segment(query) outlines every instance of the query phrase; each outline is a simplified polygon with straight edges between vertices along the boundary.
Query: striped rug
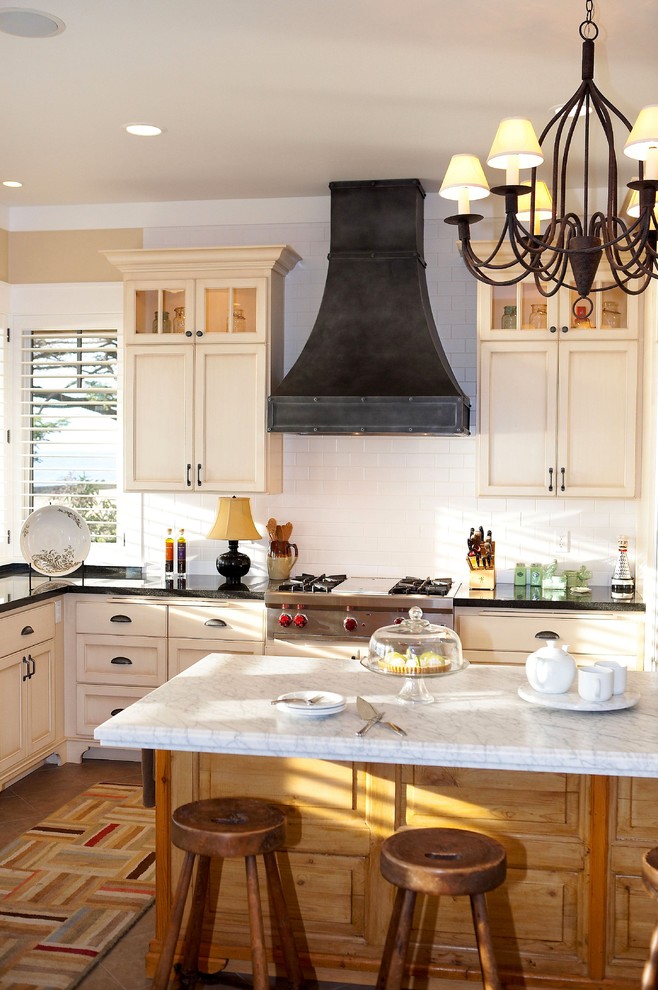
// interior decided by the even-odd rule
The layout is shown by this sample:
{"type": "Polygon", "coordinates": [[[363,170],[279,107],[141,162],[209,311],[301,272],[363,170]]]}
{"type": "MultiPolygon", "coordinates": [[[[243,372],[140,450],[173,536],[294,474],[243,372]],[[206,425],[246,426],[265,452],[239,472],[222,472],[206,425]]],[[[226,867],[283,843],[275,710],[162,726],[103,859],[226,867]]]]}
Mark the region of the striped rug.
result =
{"type": "Polygon", "coordinates": [[[155,840],[154,811],[143,807],[141,787],[113,782],[96,784],[0,851],[0,987],[4,990],[71,990],[131,926],[152,903],[154,894],[155,840]]]}

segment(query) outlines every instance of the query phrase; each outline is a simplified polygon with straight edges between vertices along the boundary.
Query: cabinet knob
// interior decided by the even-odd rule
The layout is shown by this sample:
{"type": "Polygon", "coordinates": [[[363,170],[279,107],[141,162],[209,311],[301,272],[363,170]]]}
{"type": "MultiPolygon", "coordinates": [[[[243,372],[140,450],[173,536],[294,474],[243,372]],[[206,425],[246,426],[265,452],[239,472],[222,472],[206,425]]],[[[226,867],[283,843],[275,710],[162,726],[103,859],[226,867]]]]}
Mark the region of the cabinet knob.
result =
{"type": "Polygon", "coordinates": [[[549,332],[553,334],[555,334],[557,331],[557,327],[553,325],[549,327],[549,332]]]}
{"type": "Polygon", "coordinates": [[[186,330],[185,332],[185,336],[189,338],[190,338],[194,335],[193,334],[191,330],[186,330]]]}
{"type": "Polygon", "coordinates": [[[566,334],[569,330],[569,327],[565,325],[561,327],[561,332],[566,334]]]}
{"type": "Polygon", "coordinates": [[[203,335],[203,331],[199,330],[196,331],[196,336],[198,337],[202,337],[203,335]]]}

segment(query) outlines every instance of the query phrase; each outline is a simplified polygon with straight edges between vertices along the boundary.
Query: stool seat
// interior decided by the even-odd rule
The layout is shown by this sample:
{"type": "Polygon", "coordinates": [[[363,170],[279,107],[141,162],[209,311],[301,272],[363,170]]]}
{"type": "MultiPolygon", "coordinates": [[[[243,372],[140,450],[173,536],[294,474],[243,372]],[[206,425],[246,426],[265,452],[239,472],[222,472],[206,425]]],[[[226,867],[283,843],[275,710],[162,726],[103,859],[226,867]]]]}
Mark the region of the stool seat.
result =
{"type": "Polygon", "coordinates": [[[401,831],[388,838],[384,843],[381,854],[381,874],[394,885],[430,895],[469,895],[493,890],[504,881],[506,873],[506,852],[501,844],[481,833],[451,828],[426,828],[401,831]]]}
{"type": "Polygon", "coordinates": [[[387,838],[382,844],[380,866],[382,875],[398,888],[388,930],[377,981],[377,990],[401,990],[417,894],[440,897],[469,895],[476,940],[485,990],[501,990],[491,939],[485,894],[504,883],[506,873],[506,851],[499,842],[479,832],[453,828],[404,829],[387,838]]]}
{"type": "Polygon", "coordinates": [[[194,802],[180,806],[171,815],[171,837],[173,844],[182,849],[198,855],[227,858],[259,855],[282,847],[285,841],[286,829],[286,818],[279,809],[260,800],[243,798],[213,798],[194,802]]]}
{"type": "Polygon", "coordinates": [[[272,911],[272,920],[278,930],[286,975],[294,990],[301,990],[304,984],[275,854],[286,842],[286,816],[276,807],[263,800],[239,797],[197,800],[179,807],[171,815],[171,842],[185,852],[168,926],[153,983],[153,990],[167,990],[195,861],[196,871],[192,903],[183,943],[183,959],[178,969],[181,989],[191,990],[198,981],[218,983],[223,979],[217,974],[204,974],[199,969],[199,955],[212,859],[244,858],[246,878],[246,899],[248,907],[254,990],[270,990],[256,856],[262,856],[272,911]]]}

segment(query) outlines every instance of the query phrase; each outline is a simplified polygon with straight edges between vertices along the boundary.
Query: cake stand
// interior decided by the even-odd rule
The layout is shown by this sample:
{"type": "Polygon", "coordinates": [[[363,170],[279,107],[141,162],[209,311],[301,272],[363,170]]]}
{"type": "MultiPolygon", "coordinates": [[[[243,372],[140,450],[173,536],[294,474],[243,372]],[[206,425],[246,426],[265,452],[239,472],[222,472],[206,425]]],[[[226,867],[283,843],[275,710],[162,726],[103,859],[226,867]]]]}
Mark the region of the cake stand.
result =
{"type": "Polygon", "coordinates": [[[380,666],[380,659],[376,656],[370,656],[360,660],[361,665],[370,671],[388,677],[404,678],[404,684],[395,699],[398,704],[432,704],[436,699],[430,692],[424,682],[429,678],[443,678],[462,671],[469,666],[469,661],[464,659],[453,662],[449,668],[432,672],[413,675],[396,671],[387,670],[380,666]]]}

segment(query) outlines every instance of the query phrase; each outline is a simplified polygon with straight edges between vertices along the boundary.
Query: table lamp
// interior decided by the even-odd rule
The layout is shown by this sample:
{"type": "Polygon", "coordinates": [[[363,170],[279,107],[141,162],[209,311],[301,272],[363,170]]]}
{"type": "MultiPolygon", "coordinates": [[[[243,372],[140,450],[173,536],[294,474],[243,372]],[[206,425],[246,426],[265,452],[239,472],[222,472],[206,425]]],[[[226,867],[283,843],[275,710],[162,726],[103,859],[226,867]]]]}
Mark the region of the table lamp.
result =
{"type": "Polygon", "coordinates": [[[229,590],[248,590],[247,586],[242,583],[240,579],[249,572],[252,560],[245,554],[238,551],[238,540],[261,540],[261,535],[256,528],[252,518],[249,497],[219,497],[217,515],[214,523],[206,539],[228,540],[229,550],[217,557],[216,564],[218,572],[227,579],[219,588],[229,590]]]}

